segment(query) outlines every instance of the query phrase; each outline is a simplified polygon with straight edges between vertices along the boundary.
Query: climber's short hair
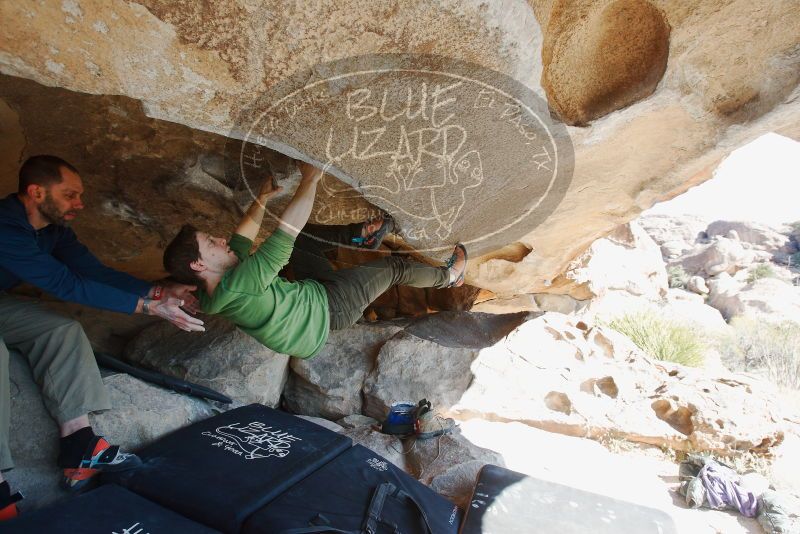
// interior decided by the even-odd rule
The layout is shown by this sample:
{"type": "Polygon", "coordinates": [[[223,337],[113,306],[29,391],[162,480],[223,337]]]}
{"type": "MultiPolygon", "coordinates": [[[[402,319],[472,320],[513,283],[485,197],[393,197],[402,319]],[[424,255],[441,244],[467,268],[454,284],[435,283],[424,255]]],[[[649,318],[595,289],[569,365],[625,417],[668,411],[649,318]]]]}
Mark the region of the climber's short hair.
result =
{"type": "Polygon", "coordinates": [[[199,288],[205,288],[205,281],[200,277],[196,271],[191,268],[191,263],[200,259],[200,255],[199,244],[197,238],[198,229],[192,225],[186,224],[181,227],[179,232],[166,248],[164,252],[163,259],[164,266],[171,276],[176,281],[184,284],[195,285],[199,288]]]}
{"type": "Polygon", "coordinates": [[[65,168],[78,175],[77,169],[66,161],[56,156],[50,155],[37,155],[28,158],[23,164],[19,171],[18,193],[26,195],[29,185],[38,185],[44,187],[48,187],[62,182],[63,177],[60,169],[65,168]]]}

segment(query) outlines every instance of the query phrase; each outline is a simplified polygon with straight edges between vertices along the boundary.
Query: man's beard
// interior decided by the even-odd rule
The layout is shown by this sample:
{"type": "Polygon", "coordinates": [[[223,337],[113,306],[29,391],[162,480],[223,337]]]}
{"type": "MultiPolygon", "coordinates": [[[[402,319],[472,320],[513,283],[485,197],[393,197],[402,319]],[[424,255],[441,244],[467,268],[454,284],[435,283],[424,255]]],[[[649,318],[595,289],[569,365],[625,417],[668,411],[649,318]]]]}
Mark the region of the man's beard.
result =
{"type": "Polygon", "coordinates": [[[45,193],[45,199],[37,208],[40,214],[51,223],[62,226],[69,226],[69,222],[64,217],[69,213],[75,214],[73,212],[67,211],[61,212],[56,205],[49,193],[45,193]]]}

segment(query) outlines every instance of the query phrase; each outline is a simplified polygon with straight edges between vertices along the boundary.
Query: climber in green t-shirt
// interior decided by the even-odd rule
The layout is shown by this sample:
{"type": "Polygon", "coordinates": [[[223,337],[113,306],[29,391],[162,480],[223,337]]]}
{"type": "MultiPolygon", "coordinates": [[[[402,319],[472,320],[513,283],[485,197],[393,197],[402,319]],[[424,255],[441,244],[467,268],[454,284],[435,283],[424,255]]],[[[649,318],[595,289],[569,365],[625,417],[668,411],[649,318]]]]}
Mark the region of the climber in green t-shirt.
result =
{"type": "Polygon", "coordinates": [[[276,230],[250,255],[250,250],[262,223],[266,202],[283,188],[274,186],[271,176],[266,179],[258,195],[229,240],[212,236],[186,224],[164,251],[164,266],[176,280],[198,286],[200,308],[204,313],[221,315],[274,351],[302,358],[312,357],[321,350],[331,329],[343,329],[355,323],[369,304],[395,284],[417,287],[455,287],[463,284],[467,255],[463,245],[458,244],[446,266],[435,267],[412,261],[400,256],[389,256],[354,268],[334,270],[323,252],[340,244],[354,244],[367,248],[377,248],[385,234],[393,229],[393,219],[388,215],[365,223],[337,226],[307,225],[322,172],[309,164],[299,163],[302,177],[297,190],[281,216],[276,230]],[[296,281],[289,281],[277,274],[289,263],[296,281]]]}

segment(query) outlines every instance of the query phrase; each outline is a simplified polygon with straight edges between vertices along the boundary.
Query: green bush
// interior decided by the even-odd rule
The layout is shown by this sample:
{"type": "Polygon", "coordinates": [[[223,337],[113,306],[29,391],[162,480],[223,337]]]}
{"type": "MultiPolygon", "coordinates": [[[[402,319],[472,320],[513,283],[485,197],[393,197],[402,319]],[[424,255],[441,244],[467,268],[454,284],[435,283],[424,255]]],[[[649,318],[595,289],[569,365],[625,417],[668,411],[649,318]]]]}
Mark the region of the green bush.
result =
{"type": "Polygon", "coordinates": [[[795,252],[797,253],[793,253],[790,257],[790,266],[796,268],[800,267],[800,252],[795,252]]]}
{"type": "Polygon", "coordinates": [[[750,269],[749,274],[747,281],[748,283],[752,283],[757,280],[765,278],[773,278],[777,276],[777,275],[772,266],[768,263],[762,263],[750,269]]]}
{"type": "Polygon", "coordinates": [[[678,288],[685,289],[690,276],[681,265],[671,266],[667,268],[668,280],[668,284],[670,288],[678,288]]]}
{"type": "Polygon", "coordinates": [[[792,389],[800,389],[800,325],[794,322],[772,323],[745,317],[736,317],[730,323],[733,328],[730,335],[720,339],[717,344],[723,362],[730,370],[763,373],[775,384],[792,389]]]}
{"type": "Polygon", "coordinates": [[[609,326],[630,338],[644,352],[659,360],[669,361],[688,366],[701,366],[704,360],[705,346],[697,334],[692,328],[661,318],[654,312],[639,312],[625,315],[610,322],[609,326]]]}

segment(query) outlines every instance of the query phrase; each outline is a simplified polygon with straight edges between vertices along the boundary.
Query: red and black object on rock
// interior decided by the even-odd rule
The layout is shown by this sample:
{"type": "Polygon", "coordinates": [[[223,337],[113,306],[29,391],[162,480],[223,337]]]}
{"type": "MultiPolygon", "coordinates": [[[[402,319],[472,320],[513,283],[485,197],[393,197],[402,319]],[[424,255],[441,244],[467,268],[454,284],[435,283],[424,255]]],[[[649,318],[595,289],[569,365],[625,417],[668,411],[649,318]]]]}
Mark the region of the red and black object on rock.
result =
{"type": "Polygon", "coordinates": [[[0,483],[0,521],[5,521],[16,518],[19,514],[17,507],[17,503],[23,499],[23,495],[18,492],[11,495],[8,482],[0,483]]]}

